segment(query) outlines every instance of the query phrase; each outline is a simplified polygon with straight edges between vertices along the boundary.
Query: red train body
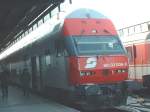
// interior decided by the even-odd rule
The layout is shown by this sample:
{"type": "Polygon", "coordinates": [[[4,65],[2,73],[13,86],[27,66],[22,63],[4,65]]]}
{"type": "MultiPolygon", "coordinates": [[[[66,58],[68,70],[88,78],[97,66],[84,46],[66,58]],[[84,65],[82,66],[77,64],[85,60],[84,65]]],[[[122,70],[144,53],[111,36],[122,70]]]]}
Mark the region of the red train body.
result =
{"type": "MultiPolygon", "coordinates": [[[[123,80],[127,79],[127,71],[128,67],[127,58],[124,54],[122,55],[119,54],[115,56],[116,55],[98,55],[94,54],[95,56],[94,55],[96,65],[94,69],[95,70],[86,68],[87,60],[91,57],[93,57],[90,55],[84,55],[80,57],[80,54],[78,59],[75,59],[78,57],[71,57],[70,60],[70,66],[75,66],[69,68],[77,68],[75,69],[70,70],[70,79],[72,84],[81,84],[92,83],[96,84],[111,83],[115,83],[121,81],[125,81],[123,80]],[[80,77],[80,72],[93,72],[93,75],[91,76],[84,76],[80,77]],[[118,74],[114,71],[119,69],[121,69],[125,70],[125,72],[117,75],[118,74]],[[103,75],[104,69],[107,73],[108,72],[107,76],[103,75]]],[[[78,36],[75,38],[80,38],[82,34],[82,36],[86,36],[90,38],[92,38],[92,36],[116,36],[117,34],[115,29],[112,23],[109,19],[97,19],[93,18],[87,19],[71,19],[67,18],[64,23],[63,29],[64,33],[64,38],[68,38],[71,36],[78,36]],[[93,34],[92,30],[96,31],[93,34]]]]}
{"type": "Polygon", "coordinates": [[[148,87],[150,87],[150,80],[149,82],[150,76],[150,63],[149,59],[150,55],[149,46],[150,48],[149,39],[149,22],[144,22],[146,23],[143,23],[132,26],[126,28],[120,29],[120,33],[122,33],[122,34],[121,38],[123,42],[125,47],[126,47],[129,58],[129,79],[133,80],[139,83],[139,84],[134,87],[134,89],[140,89],[142,87],[143,81],[143,77],[144,79],[144,85],[148,87]],[[129,30],[128,31],[128,32],[125,31],[129,30]]]}
{"type": "Polygon", "coordinates": [[[45,93],[49,95],[51,94],[57,97],[62,95],[64,99],[81,100],[93,104],[97,102],[102,106],[107,104],[107,106],[116,104],[114,99],[118,99],[119,103],[123,100],[122,95],[122,89],[123,91],[122,83],[127,79],[128,75],[128,58],[115,29],[111,21],[98,12],[90,9],[79,9],[72,12],[68,15],[60,23],[58,19],[56,25],[52,27],[51,19],[40,26],[35,30],[28,34],[25,38],[28,38],[34,36],[42,30],[49,30],[45,35],[39,34],[42,38],[37,40],[31,44],[24,47],[18,51],[8,56],[2,60],[8,63],[9,68],[13,78],[13,82],[20,84],[19,76],[22,72],[23,68],[25,67],[29,70],[32,80],[30,83],[31,89],[45,93]],[[45,29],[50,28],[51,30],[45,29]]]}

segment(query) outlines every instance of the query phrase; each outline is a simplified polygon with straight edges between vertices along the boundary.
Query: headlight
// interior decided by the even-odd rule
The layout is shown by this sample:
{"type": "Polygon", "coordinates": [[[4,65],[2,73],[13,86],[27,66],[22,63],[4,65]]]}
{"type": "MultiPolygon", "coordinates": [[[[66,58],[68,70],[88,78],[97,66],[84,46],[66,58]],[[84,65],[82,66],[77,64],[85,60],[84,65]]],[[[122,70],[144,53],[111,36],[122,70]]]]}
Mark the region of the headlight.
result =
{"type": "Polygon", "coordinates": [[[87,77],[88,76],[92,75],[92,73],[90,72],[86,72],[87,77]]]}
{"type": "Polygon", "coordinates": [[[114,73],[124,73],[129,71],[126,69],[119,69],[114,71],[116,72],[114,73]]]}
{"type": "Polygon", "coordinates": [[[80,76],[90,76],[95,74],[95,72],[91,71],[86,71],[84,72],[80,72],[80,76]]]}
{"type": "Polygon", "coordinates": [[[86,74],[86,72],[80,72],[80,76],[85,76],[86,74]]]}

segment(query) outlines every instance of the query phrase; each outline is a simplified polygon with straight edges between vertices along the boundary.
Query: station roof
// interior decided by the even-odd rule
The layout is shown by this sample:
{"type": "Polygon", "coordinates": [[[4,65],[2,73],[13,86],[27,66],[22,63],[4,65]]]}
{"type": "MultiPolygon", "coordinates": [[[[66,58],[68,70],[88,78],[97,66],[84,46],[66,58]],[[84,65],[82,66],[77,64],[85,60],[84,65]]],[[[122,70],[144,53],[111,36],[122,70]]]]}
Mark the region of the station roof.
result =
{"type": "Polygon", "coordinates": [[[6,44],[12,37],[7,35],[11,34],[9,33],[16,31],[18,28],[18,30],[25,25],[25,24],[30,22],[37,16],[47,7],[50,5],[55,5],[53,6],[59,5],[57,4],[65,0],[0,0],[0,51],[4,48],[6,44]]]}

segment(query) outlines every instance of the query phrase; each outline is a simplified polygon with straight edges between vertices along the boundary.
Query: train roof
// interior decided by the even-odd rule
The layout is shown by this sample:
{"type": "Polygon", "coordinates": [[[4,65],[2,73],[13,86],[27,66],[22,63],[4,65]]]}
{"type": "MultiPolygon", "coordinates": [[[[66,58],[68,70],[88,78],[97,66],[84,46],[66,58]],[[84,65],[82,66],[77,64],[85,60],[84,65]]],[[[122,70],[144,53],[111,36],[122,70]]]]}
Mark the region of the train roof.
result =
{"type": "Polygon", "coordinates": [[[76,10],[75,10],[66,16],[66,18],[94,18],[101,19],[105,19],[108,18],[99,12],[95,10],[86,8],[81,8],[76,10]]]}

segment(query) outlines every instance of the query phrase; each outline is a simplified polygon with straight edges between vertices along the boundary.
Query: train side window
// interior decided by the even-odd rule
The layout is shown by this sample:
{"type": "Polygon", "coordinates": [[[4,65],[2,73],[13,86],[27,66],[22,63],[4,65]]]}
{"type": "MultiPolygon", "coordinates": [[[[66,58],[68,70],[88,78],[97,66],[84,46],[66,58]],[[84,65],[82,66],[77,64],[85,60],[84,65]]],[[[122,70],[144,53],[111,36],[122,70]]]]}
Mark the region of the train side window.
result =
{"type": "Polygon", "coordinates": [[[57,53],[56,56],[58,57],[63,56],[63,53],[61,49],[57,49],[57,53]]]}
{"type": "Polygon", "coordinates": [[[64,48],[62,40],[56,40],[55,42],[56,54],[57,57],[65,55],[64,54],[64,48]]]}
{"type": "Polygon", "coordinates": [[[50,55],[46,55],[45,59],[46,61],[46,65],[49,66],[51,65],[51,56],[50,55]]]}
{"type": "Polygon", "coordinates": [[[69,56],[69,54],[67,50],[65,48],[64,51],[64,56],[67,57],[69,56]]]}
{"type": "Polygon", "coordinates": [[[11,69],[11,75],[16,75],[16,69],[11,69]]]}

